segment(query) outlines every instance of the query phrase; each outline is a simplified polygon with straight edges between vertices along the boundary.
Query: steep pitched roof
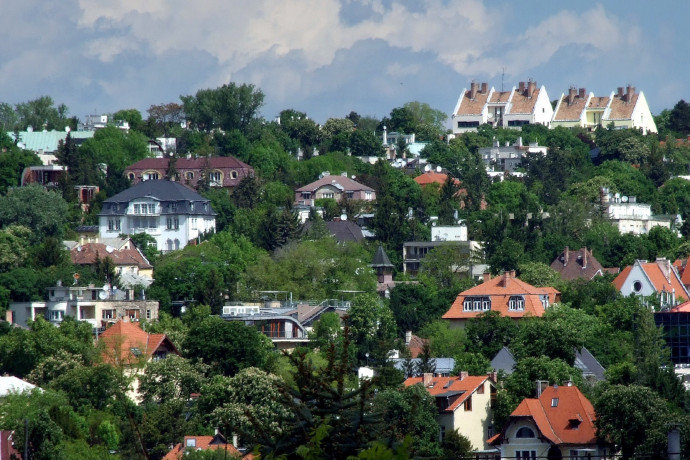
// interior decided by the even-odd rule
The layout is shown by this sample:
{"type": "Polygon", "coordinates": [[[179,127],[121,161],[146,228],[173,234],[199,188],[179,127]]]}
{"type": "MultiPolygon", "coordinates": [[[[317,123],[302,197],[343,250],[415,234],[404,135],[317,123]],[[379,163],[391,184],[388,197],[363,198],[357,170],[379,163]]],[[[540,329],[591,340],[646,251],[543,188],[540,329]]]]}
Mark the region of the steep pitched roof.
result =
{"type": "Polygon", "coordinates": [[[539,96],[540,88],[535,88],[532,93],[530,98],[525,91],[521,92],[519,89],[515,89],[511,102],[510,114],[530,114],[534,111],[538,96],[539,96]]]}
{"type": "Polygon", "coordinates": [[[490,93],[490,91],[482,92],[476,90],[475,99],[471,99],[471,90],[467,90],[462,95],[456,115],[464,116],[475,115],[481,115],[490,93]]]}
{"type": "Polygon", "coordinates": [[[338,221],[329,221],[325,223],[329,231],[336,241],[341,242],[351,241],[354,242],[359,242],[364,239],[364,236],[361,228],[354,222],[347,220],[342,220],[338,221]]]}
{"type": "MultiPolygon", "coordinates": [[[[432,171],[421,174],[413,179],[414,181],[423,187],[432,183],[443,185],[447,180],[448,176],[449,175],[432,171]]],[[[456,178],[453,179],[455,184],[459,185],[460,181],[456,178]]]]}
{"type": "Polygon", "coordinates": [[[507,374],[511,374],[513,370],[516,363],[516,359],[508,347],[504,346],[494,357],[491,361],[491,367],[496,371],[503,370],[507,374]]]}
{"type": "Polygon", "coordinates": [[[570,250],[567,246],[563,252],[551,263],[551,268],[559,273],[563,279],[568,281],[580,278],[591,280],[594,276],[603,274],[604,268],[593,255],[591,250],[587,250],[587,248],[582,248],[578,250],[570,250]]]}
{"type": "Polygon", "coordinates": [[[627,93],[622,96],[616,94],[612,99],[610,105],[610,111],[606,119],[609,120],[629,120],[631,118],[639,97],[639,93],[632,93],[629,102],[627,93]]]}
{"type": "Polygon", "coordinates": [[[555,445],[582,445],[593,444],[597,442],[595,425],[596,414],[592,405],[576,386],[553,386],[545,389],[538,399],[530,398],[525,398],[511,414],[509,423],[502,432],[490,439],[489,443],[495,445],[500,443],[505,436],[506,428],[517,419],[524,418],[531,418],[534,422],[541,435],[555,445]]]}
{"type": "Polygon", "coordinates": [[[587,103],[587,97],[581,98],[578,95],[574,96],[572,104],[568,104],[568,94],[562,96],[557,107],[557,112],[554,114],[553,121],[579,121],[587,103]]]}
{"type": "Polygon", "coordinates": [[[102,355],[104,362],[112,364],[131,364],[136,363],[142,355],[147,360],[152,356],[161,345],[164,345],[178,355],[179,353],[175,346],[165,334],[150,334],[142,330],[138,324],[123,320],[119,320],[99,335],[99,340],[104,343],[104,349],[102,355]]]}
{"type": "Polygon", "coordinates": [[[489,297],[491,301],[491,311],[498,311],[504,316],[515,318],[520,318],[527,315],[536,316],[543,316],[544,308],[540,296],[548,296],[549,303],[555,303],[559,293],[556,289],[548,287],[544,288],[535,287],[516,278],[513,272],[507,272],[481,284],[460,293],[450,308],[441,318],[448,319],[469,319],[477,316],[484,311],[464,311],[463,303],[466,297],[489,297]],[[512,296],[522,296],[524,300],[524,310],[509,310],[509,301],[512,296]]]}
{"type": "Polygon", "coordinates": [[[318,180],[297,189],[296,192],[313,192],[324,186],[333,185],[345,191],[374,191],[372,188],[357,182],[347,176],[337,175],[327,175],[318,180]]]}
{"type": "MultiPolygon", "coordinates": [[[[451,376],[447,377],[432,377],[430,386],[424,387],[433,397],[459,396],[443,412],[453,412],[486,381],[489,380],[488,376],[467,376],[463,378],[459,376],[451,376]]],[[[417,384],[423,384],[424,377],[410,377],[403,382],[405,387],[417,384]]]]}
{"type": "MultiPolygon", "coordinates": [[[[649,262],[636,260],[634,265],[640,266],[643,271],[653,286],[656,292],[675,292],[677,297],[689,298],[687,292],[675,268],[667,260],[658,260],[654,262],[649,262]],[[664,274],[668,268],[668,277],[664,274]]],[[[633,266],[627,266],[621,272],[613,281],[614,285],[619,291],[632,271],[633,266]]]]}
{"type": "Polygon", "coordinates": [[[96,263],[98,259],[110,258],[116,266],[130,266],[135,265],[141,269],[148,269],[152,268],[151,264],[139,250],[135,248],[131,249],[115,249],[103,243],[86,243],[82,245],[78,245],[70,250],[70,256],[73,263],[79,265],[92,265],[96,263]]]}
{"type": "Polygon", "coordinates": [[[381,245],[379,245],[371,265],[373,267],[394,267],[387,255],[385,251],[381,245]]]}

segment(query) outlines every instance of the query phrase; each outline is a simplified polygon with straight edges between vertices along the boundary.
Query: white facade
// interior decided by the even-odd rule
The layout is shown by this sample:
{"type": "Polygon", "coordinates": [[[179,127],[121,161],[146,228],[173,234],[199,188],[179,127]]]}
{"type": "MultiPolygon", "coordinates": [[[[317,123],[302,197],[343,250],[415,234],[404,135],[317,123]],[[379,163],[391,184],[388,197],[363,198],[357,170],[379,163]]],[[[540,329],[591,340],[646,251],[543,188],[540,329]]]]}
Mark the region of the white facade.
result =
{"type": "Polygon", "coordinates": [[[609,193],[607,189],[602,189],[602,204],[606,207],[606,211],[609,218],[622,234],[629,233],[636,235],[640,235],[648,233],[654,227],[659,226],[671,229],[671,220],[655,217],[652,213],[650,204],[636,203],[636,197],[627,197],[609,193]]]}
{"type": "Polygon", "coordinates": [[[432,226],[431,231],[431,241],[468,241],[467,227],[464,223],[460,225],[446,226],[432,226]]]}

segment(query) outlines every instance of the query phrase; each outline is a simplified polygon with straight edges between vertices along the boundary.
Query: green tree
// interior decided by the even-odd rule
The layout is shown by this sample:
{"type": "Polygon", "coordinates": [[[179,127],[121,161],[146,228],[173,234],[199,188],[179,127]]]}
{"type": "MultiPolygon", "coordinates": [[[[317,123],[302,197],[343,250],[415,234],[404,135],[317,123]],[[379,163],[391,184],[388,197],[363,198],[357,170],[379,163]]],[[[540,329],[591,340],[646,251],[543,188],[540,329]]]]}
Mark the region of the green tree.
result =
{"type": "Polygon", "coordinates": [[[368,156],[379,157],[383,156],[384,152],[381,140],[376,136],[374,132],[358,129],[351,133],[349,146],[351,154],[355,156],[368,156]]]}
{"type": "Polygon", "coordinates": [[[179,132],[181,123],[185,121],[185,114],[183,105],[173,102],[168,103],[152,105],[147,110],[149,116],[147,125],[155,127],[155,131],[150,133],[151,137],[171,137],[171,134],[179,132]]]}
{"type": "Polygon", "coordinates": [[[492,359],[501,348],[505,346],[509,346],[517,333],[517,326],[513,320],[502,316],[499,312],[493,311],[489,311],[469,320],[465,328],[465,332],[467,337],[467,344],[472,347],[472,351],[480,352],[488,359],[492,359]]]}
{"type": "Polygon", "coordinates": [[[15,109],[18,119],[16,127],[21,130],[25,130],[30,126],[39,131],[45,129],[49,131],[54,130],[58,130],[62,131],[66,126],[76,130],[76,123],[67,117],[68,113],[68,109],[63,103],[55,107],[53,99],[48,96],[42,96],[36,99],[15,105],[15,109]]]}
{"type": "Polygon", "coordinates": [[[560,283],[561,279],[559,274],[548,265],[540,262],[526,262],[519,265],[518,268],[519,278],[523,281],[534,286],[541,287],[549,286],[553,287],[560,283]]]}
{"type": "Polygon", "coordinates": [[[193,364],[186,359],[172,353],[165,359],[148,363],[143,375],[139,379],[139,391],[143,403],[165,403],[171,400],[188,401],[192,393],[199,393],[205,381],[204,374],[208,371],[208,367],[202,363],[193,364]]]}
{"type": "Polygon", "coordinates": [[[62,237],[68,213],[68,205],[58,193],[46,190],[40,185],[30,185],[23,187],[10,189],[6,195],[0,197],[0,227],[6,227],[12,225],[20,225],[33,229],[33,243],[40,241],[47,236],[62,237]]]}
{"type": "Polygon", "coordinates": [[[681,99],[670,112],[669,116],[668,125],[669,129],[677,133],[681,136],[685,136],[690,134],[690,104],[681,99]]]}
{"type": "Polygon", "coordinates": [[[211,372],[230,376],[234,375],[242,369],[250,367],[263,367],[266,363],[272,345],[268,339],[256,329],[241,322],[231,321],[226,321],[218,317],[208,316],[198,323],[191,325],[183,346],[187,355],[195,362],[202,360],[211,367],[211,372]]]}
{"type": "Polygon", "coordinates": [[[218,128],[228,132],[235,129],[245,134],[249,132],[250,125],[259,119],[258,112],[263,104],[264,96],[263,92],[250,84],[236,85],[233,81],[215,89],[204,89],[197,91],[194,96],[181,96],[185,117],[191,127],[203,131],[210,132],[218,128]]]}
{"type": "Polygon", "coordinates": [[[393,341],[396,336],[395,320],[391,311],[376,294],[361,294],[354,299],[348,314],[347,321],[353,342],[356,346],[358,363],[366,364],[369,358],[374,362],[382,363],[386,358],[389,350],[393,349],[393,341]]]}

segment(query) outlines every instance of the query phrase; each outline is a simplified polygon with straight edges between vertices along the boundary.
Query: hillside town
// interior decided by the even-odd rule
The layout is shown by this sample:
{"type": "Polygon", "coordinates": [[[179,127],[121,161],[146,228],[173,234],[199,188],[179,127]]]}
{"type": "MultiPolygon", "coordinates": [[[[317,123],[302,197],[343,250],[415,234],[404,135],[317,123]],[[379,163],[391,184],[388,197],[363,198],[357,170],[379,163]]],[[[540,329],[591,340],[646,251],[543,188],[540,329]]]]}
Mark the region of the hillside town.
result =
{"type": "Polygon", "coordinates": [[[682,458],[690,453],[690,105],[683,100],[653,116],[642,88],[627,84],[597,95],[583,87],[547,88],[530,79],[500,89],[472,80],[461,91],[451,90],[444,110],[410,100],[380,119],[353,111],[317,124],[307,113],[287,108],[272,120],[260,116],[265,94],[255,85],[230,83],[148,108],[147,114],[131,109],[76,118],[45,96],[13,106],[3,103],[0,130],[0,459],[403,459],[408,458],[488,460],[682,458]]]}

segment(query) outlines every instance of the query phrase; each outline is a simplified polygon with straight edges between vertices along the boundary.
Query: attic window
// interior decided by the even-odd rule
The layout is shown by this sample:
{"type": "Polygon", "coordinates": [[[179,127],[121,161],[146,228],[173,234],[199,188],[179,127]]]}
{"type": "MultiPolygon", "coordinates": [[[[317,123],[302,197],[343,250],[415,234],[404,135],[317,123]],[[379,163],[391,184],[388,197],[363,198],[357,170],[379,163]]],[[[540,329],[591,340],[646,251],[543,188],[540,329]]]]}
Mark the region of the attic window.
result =
{"type": "Polygon", "coordinates": [[[557,407],[558,405],[559,399],[557,398],[552,398],[551,403],[551,407],[557,407]]]}
{"type": "Polygon", "coordinates": [[[131,347],[130,350],[133,355],[137,357],[141,356],[141,350],[137,347],[131,347]]]}
{"type": "Polygon", "coordinates": [[[642,283],[639,281],[634,281],[633,286],[633,290],[636,292],[640,292],[642,289],[642,283]]]}
{"type": "Polygon", "coordinates": [[[196,439],[194,438],[188,438],[186,441],[186,447],[196,447],[196,439]]]}
{"type": "Polygon", "coordinates": [[[536,437],[534,432],[531,428],[527,427],[521,427],[516,433],[515,437],[518,438],[534,438],[536,437]]]}

